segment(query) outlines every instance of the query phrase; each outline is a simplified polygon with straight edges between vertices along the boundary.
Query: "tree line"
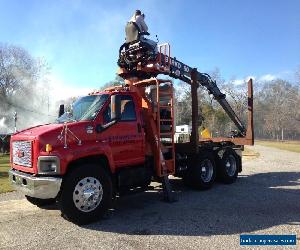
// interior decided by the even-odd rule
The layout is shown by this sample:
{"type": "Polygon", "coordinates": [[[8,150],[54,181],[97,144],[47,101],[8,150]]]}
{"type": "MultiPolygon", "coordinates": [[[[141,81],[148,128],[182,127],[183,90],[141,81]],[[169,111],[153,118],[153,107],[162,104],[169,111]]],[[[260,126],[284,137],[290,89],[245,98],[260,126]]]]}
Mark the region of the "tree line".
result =
{"type": "MultiPolygon", "coordinates": [[[[282,140],[300,140],[300,67],[295,73],[295,80],[292,82],[278,78],[273,80],[267,81],[254,80],[254,126],[255,138],[273,139],[282,140]]],[[[217,102],[210,96],[209,96],[204,88],[199,88],[198,94],[199,100],[199,113],[201,114],[199,123],[200,129],[207,128],[210,130],[213,136],[227,136],[228,132],[236,129],[234,125],[217,102]]],[[[236,81],[232,80],[227,82],[222,78],[218,69],[210,73],[213,79],[217,81],[219,87],[226,95],[226,97],[234,110],[245,124],[247,120],[247,82],[240,84],[236,84],[236,81]]],[[[179,82],[177,86],[176,90],[176,124],[191,124],[191,99],[190,88],[187,84],[179,82]]]]}

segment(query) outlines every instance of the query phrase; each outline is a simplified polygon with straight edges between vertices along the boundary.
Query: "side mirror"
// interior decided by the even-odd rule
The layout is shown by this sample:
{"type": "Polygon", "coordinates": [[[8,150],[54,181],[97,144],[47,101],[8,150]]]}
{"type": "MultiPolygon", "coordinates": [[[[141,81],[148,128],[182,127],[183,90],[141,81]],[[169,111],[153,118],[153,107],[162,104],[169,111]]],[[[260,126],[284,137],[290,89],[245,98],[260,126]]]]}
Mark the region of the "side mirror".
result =
{"type": "Polygon", "coordinates": [[[120,95],[112,95],[111,98],[111,120],[114,121],[119,121],[121,118],[121,100],[120,95]]]}
{"type": "Polygon", "coordinates": [[[64,110],[64,104],[61,104],[59,107],[58,118],[62,116],[63,115],[65,111],[64,110]]]}

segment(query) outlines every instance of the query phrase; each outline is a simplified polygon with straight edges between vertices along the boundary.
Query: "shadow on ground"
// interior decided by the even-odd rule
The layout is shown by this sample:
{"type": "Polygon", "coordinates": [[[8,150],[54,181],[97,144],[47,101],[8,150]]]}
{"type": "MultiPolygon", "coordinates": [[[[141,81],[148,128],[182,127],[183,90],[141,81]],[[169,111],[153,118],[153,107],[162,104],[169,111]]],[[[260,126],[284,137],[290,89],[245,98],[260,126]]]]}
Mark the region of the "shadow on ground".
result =
{"type": "Polygon", "coordinates": [[[86,229],[132,235],[185,235],[189,236],[214,235],[223,235],[238,234],[260,230],[283,224],[294,224],[300,225],[300,172],[272,172],[270,173],[262,173],[248,176],[242,175],[238,178],[237,182],[232,185],[227,185],[217,184],[210,190],[202,192],[192,190],[185,188],[179,179],[172,180],[172,185],[177,195],[178,201],[174,203],[166,203],[161,201],[159,191],[155,190],[120,198],[116,201],[114,209],[108,218],[93,224],[84,226],[86,229]]]}

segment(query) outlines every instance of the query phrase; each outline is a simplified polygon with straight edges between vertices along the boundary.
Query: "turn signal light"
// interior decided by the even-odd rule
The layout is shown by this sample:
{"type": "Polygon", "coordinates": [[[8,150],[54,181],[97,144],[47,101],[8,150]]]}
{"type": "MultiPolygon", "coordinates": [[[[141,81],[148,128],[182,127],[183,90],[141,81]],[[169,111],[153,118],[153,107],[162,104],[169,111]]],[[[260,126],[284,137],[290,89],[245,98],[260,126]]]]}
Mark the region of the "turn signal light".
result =
{"type": "Polygon", "coordinates": [[[50,153],[52,150],[52,145],[50,144],[46,144],[46,152],[50,153]]]}

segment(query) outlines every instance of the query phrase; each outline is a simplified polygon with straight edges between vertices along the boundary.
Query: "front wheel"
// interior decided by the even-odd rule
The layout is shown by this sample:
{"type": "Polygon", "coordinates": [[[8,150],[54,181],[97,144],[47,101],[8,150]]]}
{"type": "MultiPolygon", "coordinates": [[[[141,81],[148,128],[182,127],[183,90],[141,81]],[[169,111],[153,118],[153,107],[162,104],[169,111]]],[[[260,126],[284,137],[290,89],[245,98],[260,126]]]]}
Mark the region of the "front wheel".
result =
{"type": "Polygon", "coordinates": [[[112,200],[112,183],[109,175],[101,166],[93,165],[82,165],[73,170],[64,180],[62,192],[60,199],[62,215],[71,221],[79,225],[87,224],[98,220],[107,212],[112,200]]]}
{"type": "Polygon", "coordinates": [[[211,188],[214,182],[216,175],[216,167],[213,156],[210,153],[206,152],[201,152],[196,156],[190,158],[188,165],[188,169],[184,177],[184,183],[188,186],[195,188],[195,189],[204,190],[211,188]]]}

